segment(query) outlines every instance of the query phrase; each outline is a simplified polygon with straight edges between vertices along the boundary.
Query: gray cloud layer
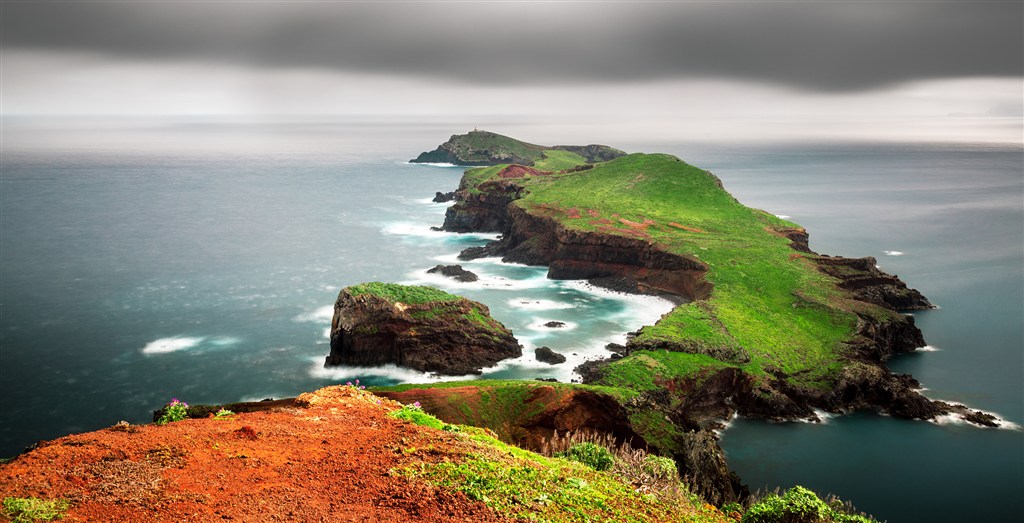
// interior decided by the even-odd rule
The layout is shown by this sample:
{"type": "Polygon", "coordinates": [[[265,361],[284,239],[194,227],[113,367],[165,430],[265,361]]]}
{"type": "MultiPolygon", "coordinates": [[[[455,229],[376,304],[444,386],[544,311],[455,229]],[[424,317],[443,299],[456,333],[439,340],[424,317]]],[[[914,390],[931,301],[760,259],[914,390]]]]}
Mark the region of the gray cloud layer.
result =
{"type": "Polygon", "coordinates": [[[435,76],[471,83],[554,84],[724,77],[784,84],[810,90],[855,91],[916,79],[979,76],[1021,77],[1024,70],[1024,2],[928,2],[598,3],[402,3],[88,2],[50,2],[38,1],[3,3],[2,46],[9,50],[84,51],[145,60],[196,60],[274,68],[306,68],[435,76]]]}

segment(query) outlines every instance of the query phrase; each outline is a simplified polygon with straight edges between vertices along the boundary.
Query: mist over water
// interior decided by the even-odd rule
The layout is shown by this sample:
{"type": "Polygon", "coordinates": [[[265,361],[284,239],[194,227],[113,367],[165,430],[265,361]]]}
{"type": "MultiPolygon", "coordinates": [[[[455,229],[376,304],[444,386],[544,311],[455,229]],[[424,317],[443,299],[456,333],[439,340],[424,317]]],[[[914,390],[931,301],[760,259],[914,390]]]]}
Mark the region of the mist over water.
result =
{"type": "MultiPolygon", "coordinates": [[[[662,299],[614,294],[576,282],[549,281],[545,269],[485,259],[459,263],[454,256],[467,246],[482,245],[495,235],[437,233],[446,205],[429,202],[434,192],[456,188],[462,168],[406,164],[407,160],[467,128],[464,124],[281,123],[268,127],[249,123],[180,121],[161,125],[132,121],[93,131],[83,122],[56,129],[30,122],[6,123],[0,189],[0,358],[0,396],[0,456],[11,456],[36,440],[113,425],[119,420],[142,422],[173,396],[198,404],[277,398],[356,378],[374,385],[439,378],[397,368],[323,368],[333,303],[341,287],[368,280],[432,285],[482,302],[524,343],[524,356],[485,371],[483,377],[571,379],[575,364],[607,354],[604,345],[657,318],[672,306],[662,299]],[[425,272],[436,264],[458,263],[481,276],[479,282],[463,283],[425,272]],[[557,367],[535,361],[532,348],[546,345],[570,359],[557,367]],[[543,326],[549,320],[566,323],[562,329],[543,326]]],[[[629,151],[667,152],[714,172],[741,202],[787,218],[809,229],[812,249],[828,254],[875,257],[882,269],[899,275],[942,308],[914,314],[931,349],[893,359],[891,369],[916,375],[931,397],[962,402],[1024,425],[1024,268],[1024,184],[1020,146],[893,144],[718,145],[675,143],[619,143],[612,136],[604,142],[629,151]]],[[[737,418],[721,439],[731,465],[751,487],[803,485],[854,500],[858,508],[890,522],[1010,520],[1022,510],[1019,494],[1024,488],[1024,432],[897,420],[866,413],[830,418],[827,424],[769,424],[737,418]]],[[[535,142],[525,127],[509,126],[494,130],[535,142]]]]}

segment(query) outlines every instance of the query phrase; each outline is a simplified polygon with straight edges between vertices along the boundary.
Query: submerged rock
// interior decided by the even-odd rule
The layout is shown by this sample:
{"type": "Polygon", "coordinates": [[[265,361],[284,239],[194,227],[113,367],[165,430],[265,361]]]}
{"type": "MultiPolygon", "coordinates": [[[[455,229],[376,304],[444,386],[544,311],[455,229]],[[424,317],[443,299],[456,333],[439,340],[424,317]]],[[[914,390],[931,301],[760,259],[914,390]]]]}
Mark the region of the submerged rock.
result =
{"type": "Polygon", "coordinates": [[[559,321],[551,321],[544,323],[544,326],[550,328],[562,328],[566,326],[567,325],[563,322],[559,321]]]}
{"type": "Polygon", "coordinates": [[[422,371],[446,375],[476,374],[504,359],[522,356],[521,347],[510,331],[490,316],[488,308],[480,303],[427,287],[377,283],[367,283],[342,289],[335,304],[331,333],[331,352],[324,365],[376,366],[390,364],[422,371]]]}

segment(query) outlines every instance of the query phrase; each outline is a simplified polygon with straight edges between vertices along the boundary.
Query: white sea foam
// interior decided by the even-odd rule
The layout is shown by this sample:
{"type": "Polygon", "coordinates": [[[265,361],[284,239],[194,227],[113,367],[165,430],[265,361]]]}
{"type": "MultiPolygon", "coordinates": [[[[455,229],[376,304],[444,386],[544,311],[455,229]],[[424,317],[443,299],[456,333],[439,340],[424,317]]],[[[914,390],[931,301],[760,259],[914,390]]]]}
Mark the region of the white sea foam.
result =
{"type": "Polygon", "coordinates": [[[884,250],[886,251],[882,251],[885,255],[890,256],[900,256],[904,254],[904,253],[900,251],[888,250],[884,250]]]}
{"type": "Polygon", "coordinates": [[[333,319],[334,305],[326,305],[316,309],[316,310],[300,314],[294,317],[292,321],[303,323],[320,323],[329,322],[333,319]]]}
{"type": "Polygon", "coordinates": [[[452,163],[440,162],[414,162],[408,161],[406,162],[399,162],[406,165],[418,166],[422,166],[439,167],[445,168],[462,167],[452,163]]]}
{"type": "Polygon", "coordinates": [[[561,286],[577,290],[581,292],[602,298],[617,300],[628,304],[624,311],[619,314],[620,318],[624,317],[632,321],[640,321],[639,326],[652,324],[675,307],[673,303],[667,299],[656,296],[623,293],[596,286],[582,280],[558,281],[561,286]]]}
{"type": "Polygon", "coordinates": [[[433,239],[459,239],[466,238],[482,240],[496,240],[500,234],[496,233],[457,233],[432,229],[431,226],[422,223],[402,222],[396,222],[384,226],[381,231],[386,234],[433,239]]]}
{"type": "Polygon", "coordinates": [[[942,350],[939,348],[933,346],[927,345],[926,346],[920,347],[916,349],[916,351],[921,352],[936,352],[942,350]]]}
{"type": "Polygon", "coordinates": [[[144,354],[160,354],[180,351],[196,347],[206,339],[206,337],[195,337],[178,336],[174,337],[163,338],[147,343],[145,347],[140,350],[144,354]]]}
{"type": "Polygon", "coordinates": [[[551,284],[542,273],[531,277],[516,279],[492,274],[481,268],[474,266],[472,270],[478,277],[478,281],[468,282],[460,282],[452,278],[436,273],[427,273],[425,268],[408,274],[409,280],[402,283],[414,285],[428,285],[457,293],[468,289],[511,290],[517,291],[540,288],[551,284]]]}
{"type": "MultiPolygon", "coordinates": [[[[1003,418],[997,413],[971,407],[961,402],[943,400],[934,398],[928,398],[934,401],[940,401],[951,404],[958,405],[962,405],[972,411],[977,411],[994,417],[998,426],[993,429],[1021,431],[1023,426],[1007,420],[1003,418]]],[[[959,425],[968,426],[976,428],[993,428],[980,426],[965,420],[958,415],[954,413],[935,417],[931,422],[939,425],[959,425]]]]}
{"type": "Polygon", "coordinates": [[[208,343],[216,347],[225,347],[237,344],[242,340],[236,337],[224,336],[220,337],[215,337],[209,339],[208,343]]]}
{"type": "Polygon", "coordinates": [[[573,304],[569,303],[543,299],[519,298],[514,298],[507,301],[508,306],[518,309],[541,311],[542,310],[547,310],[570,309],[575,307],[573,304]]]}
{"type": "Polygon", "coordinates": [[[782,219],[787,220],[791,218],[791,216],[782,214],[776,214],[775,216],[780,219],[782,219]]]}

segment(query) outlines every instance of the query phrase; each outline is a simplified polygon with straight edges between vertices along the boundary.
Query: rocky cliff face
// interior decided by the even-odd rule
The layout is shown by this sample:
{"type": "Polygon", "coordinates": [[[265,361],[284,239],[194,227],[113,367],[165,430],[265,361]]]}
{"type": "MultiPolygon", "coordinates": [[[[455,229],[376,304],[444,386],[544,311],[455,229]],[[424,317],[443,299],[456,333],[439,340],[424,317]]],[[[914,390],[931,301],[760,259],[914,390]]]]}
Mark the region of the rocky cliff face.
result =
{"type": "Polygon", "coordinates": [[[510,331],[489,316],[489,310],[482,304],[461,298],[441,302],[405,303],[370,293],[356,294],[348,288],[341,291],[335,305],[331,331],[331,352],[326,361],[326,365],[372,366],[393,364],[422,371],[448,375],[462,375],[480,373],[482,368],[492,366],[503,359],[521,356],[521,347],[510,331]]]}
{"type": "Polygon", "coordinates": [[[707,298],[713,286],[703,278],[708,268],[698,260],[664,251],[647,240],[592,231],[578,231],[563,227],[555,218],[510,204],[521,197],[523,188],[511,180],[485,182],[478,186],[479,194],[463,189],[457,193],[457,201],[446,213],[443,229],[454,232],[486,231],[503,233],[501,239],[483,248],[471,248],[462,252],[461,258],[502,255],[505,261],[548,266],[550,279],[585,279],[621,290],[652,294],[667,294],[689,301],[707,298]]]}

